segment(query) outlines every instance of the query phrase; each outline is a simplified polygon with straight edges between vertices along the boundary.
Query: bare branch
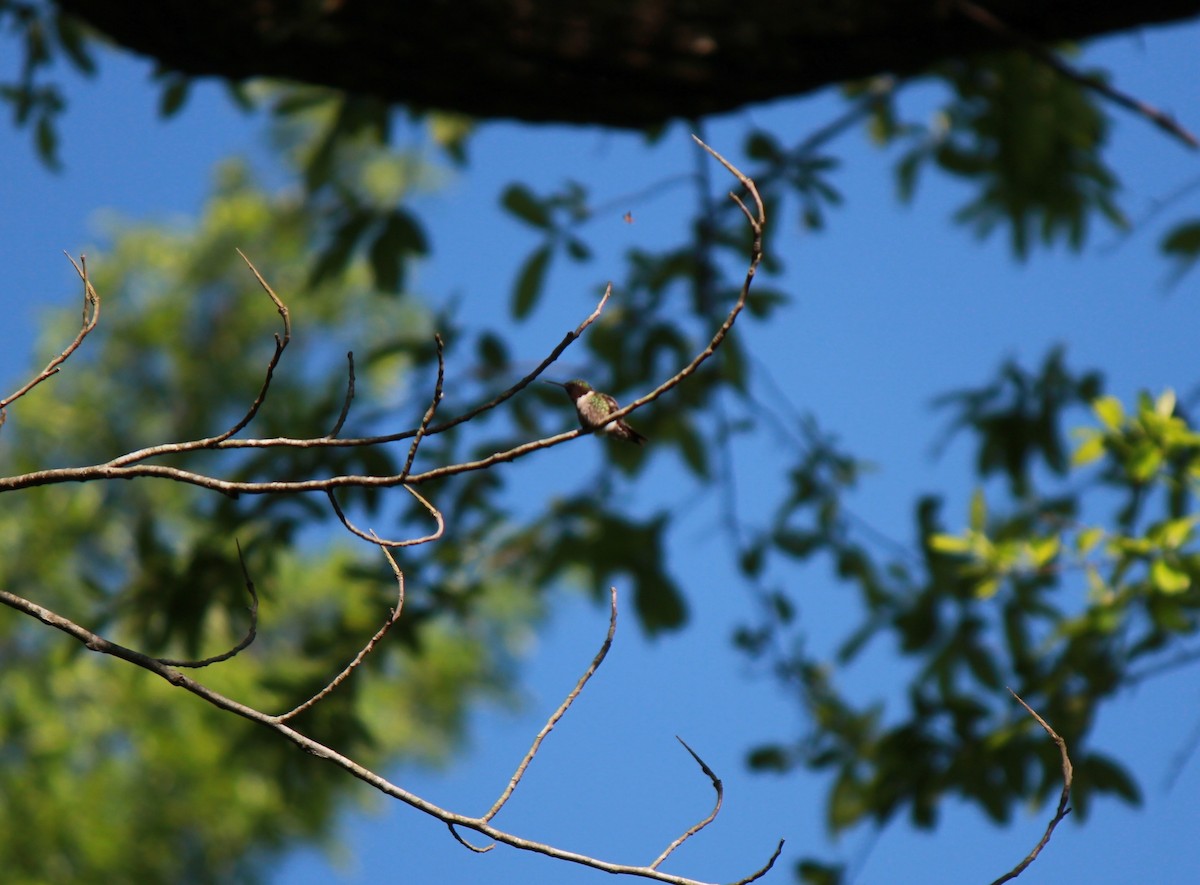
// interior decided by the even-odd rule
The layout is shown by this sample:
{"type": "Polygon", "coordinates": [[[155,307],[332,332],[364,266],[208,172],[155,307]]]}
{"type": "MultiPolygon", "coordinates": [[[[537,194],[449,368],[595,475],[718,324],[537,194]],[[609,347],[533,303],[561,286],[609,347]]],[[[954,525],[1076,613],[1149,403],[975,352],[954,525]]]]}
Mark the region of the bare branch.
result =
{"type": "Polygon", "coordinates": [[[248,610],[250,614],[250,622],[247,633],[239,643],[225,653],[197,661],[174,660],[165,658],[157,658],[158,662],[164,665],[185,668],[200,668],[231,659],[254,642],[256,637],[259,600],[245,561],[240,543],[235,539],[239,561],[243,574],[247,591],[251,598],[251,604],[248,610]]]}
{"type": "MultiPolygon", "coordinates": [[[[119,658],[156,674],[172,685],[184,689],[218,708],[250,720],[274,731],[315,757],[328,761],[383,793],[449,825],[472,830],[497,842],[519,849],[613,874],[629,875],[674,885],[707,885],[699,880],[663,873],[648,867],[609,862],[519,837],[495,827],[481,818],[472,818],[447,810],[394,784],[346,756],[287,725],[283,717],[269,715],[224,696],[171,667],[132,649],[109,641],[52,611],[6,591],[0,589],[0,602],[71,636],[90,650],[119,658]]],[[[770,870],[782,849],[782,840],[765,866],[736,885],[744,885],[757,879],[770,870]]]]}
{"type": "Polygon", "coordinates": [[[781,854],[785,842],[782,838],[777,844],[776,848],[773,853],[765,864],[755,872],[744,878],[737,881],[731,885],[748,885],[764,876],[766,873],[770,871],[781,854]]]}
{"type": "Polygon", "coordinates": [[[1063,786],[1057,808],[1042,837],[1026,857],[1013,869],[990,884],[1001,885],[1016,878],[1033,862],[1048,843],[1056,827],[1070,812],[1068,805],[1073,777],[1073,769],[1064,739],[1031,707],[1009,687],[1009,692],[1046,732],[1057,746],[1060,751],[1063,781],[1063,786]]]}
{"type": "MultiPolygon", "coordinates": [[[[124,469],[150,458],[166,454],[178,454],[203,449],[218,448],[252,421],[265,399],[273,378],[273,374],[291,337],[290,311],[250,261],[239,249],[238,253],[250,269],[280,314],[283,324],[283,337],[276,333],[274,337],[275,349],[265,371],[264,378],[258,394],[245,415],[224,433],[212,437],[180,443],[173,443],[144,448],[113,459],[106,466],[124,469]]],[[[238,490],[214,488],[222,493],[236,495],[238,490]]],[[[0,483],[0,491],[6,490],[0,483]]]]}
{"type": "Polygon", "coordinates": [[[284,722],[311,708],[330,694],[347,679],[390,630],[400,617],[405,597],[404,575],[386,545],[375,540],[392,568],[397,584],[397,601],[395,606],[389,613],[389,617],[349,664],[327,685],[323,689],[303,703],[288,712],[273,718],[280,722],[284,722]]]}
{"type": "MultiPolygon", "coordinates": [[[[526,443],[478,460],[442,466],[422,473],[381,476],[344,475],[310,480],[232,482],[174,467],[139,463],[151,457],[209,448],[264,447],[306,447],[370,445],[415,436],[421,431],[355,440],[314,439],[232,440],[227,437],[242,426],[241,422],[224,435],[203,440],[150,447],[118,457],[102,465],[46,470],[0,480],[0,492],[67,482],[153,477],[191,484],[230,495],[249,494],[291,494],[348,487],[365,488],[387,488],[407,483],[414,485],[507,462],[541,449],[548,448],[584,434],[581,429],[526,443]]],[[[738,299],[708,345],[680,371],[646,395],[607,416],[606,425],[653,400],[681,383],[718,349],[743,308],[762,255],[762,231],[766,221],[764,204],[753,182],[719,154],[697,139],[698,143],[731,172],[749,190],[757,211],[753,214],[736,194],[729,194],[747,218],[754,235],[750,261],[738,299]]],[[[500,404],[537,378],[600,314],[611,293],[611,284],[593,312],[551,352],[533,372],[492,400],[448,422],[426,429],[426,435],[442,432],[500,404]]],[[[285,331],[291,330],[286,308],[269,287],[267,291],[285,319],[285,331]]],[[[276,363],[274,359],[268,369],[268,376],[276,363]]],[[[251,411],[256,410],[263,393],[251,411]]]]}
{"type": "Polygon", "coordinates": [[[218,443],[235,435],[252,421],[265,399],[273,378],[273,374],[291,338],[290,313],[287,307],[241,250],[237,249],[239,255],[250,269],[279,312],[283,323],[283,338],[275,334],[275,350],[268,364],[260,391],[244,417],[223,434],[215,438],[213,442],[218,443]]]}
{"type": "Polygon", "coordinates": [[[682,834],[668,846],[650,866],[655,870],[679,847],[689,838],[697,833],[713,821],[717,816],[722,806],[723,800],[723,784],[708,765],[701,758],[681,737],[675,736],[678,740],[710,779],[716,794],[715,804],[711,812],[703,819],[682,834]]]}
{"type": "Polygon", "coordinates": [[[346,394],[340,414],[334,426],[327,437],[331,439],[336,437],[341,430],[348,415],[351,404],[355,394],[355,375],[353,351],[347,351],[348,367],[348,377],[346,394]]]}
{"type": "Polygon", "coordinates": [[[444,368],[444,344],[440,334],[435,334],[437,365],[437,374],[434,392],[430,405],[424,415],[411,444],[405,464],[400,475],[405,478],[410,472],[420,443],[426,434],[429,426],[443,397],[444,368]]]}
{"type": "Polygon", "coordinates": [[[518,766],[505,789],[492,806],[480,819],[486,822],[491,820],[501,809],[511,796],[540,747],[541,743],[567,711],[604,660],[611,646],[615,634],[617,619],[617,592],[615,586],[610,588],[610,620],[606,637],[591,663],[574,687],[536,736],[528,751],[518,766]]]}
{"type": "Polygon", "coordinates": [[[1200,140],[1168,114],[1138,99],[1119,90],[1103,80],[1082,73],[1065,62],[1061,57],[1045,48],[1035,40],[1011,27],[986,9],[968,0],[955,0],[956,5],[963,15],[1019,47],[1028,54],[1060,75],[1084,88],[1094,92],[1146,119],[1155,126],[1193,149],[1200,148],[1200,140]]]}
{"type": "Polygon", "coordinates": [[[82,255],[78,264],[69,254],[65,253],[84,285],[84,293],[81,329],[74,339],[58,356],[54,357],[40,373],[18,390],[4,399],[0,399],[0,427],[6,419],[6,407],[58,372],[61,366],[78,348],[86,337],[97,326],[100,315],[100,297],[92,285],[87,273],[86,256],[82,255]]]}
{"type": "MultiPolygon", "coordinates": [[[[0,493],[38,486],[71,482],[152,477],[191,484],[232,496],[243,494],[283,494],[330,490],[343,487],[388,488],[408,482],[417,483],[513,460],[538,449],[552,446],[580,435],[579,430],[519,446],[477,461],[440,468],[412,477],[399,474],[388,476],[339,476],[321,480],[249,482],[232,482],[182,469],[139,463],[154,457],[205,449],[286,447],[291,448],[350,447],[370,446],[414,437],[420,431],[356,439],[335,439],[331,438],[236,440],[228,436],[245,425],[241,422],[231,430],[220,436],[186,442],[157,445],[128,453],[101,465],[38,471],[20,476],[0,479],[0,493]]],[[[491,400],[448,422],[427,429],[425,435],[440,433],[500,404],[531,383],[598,317],[611,294],[611,283],[593,312],[552,351],[533,372],[491,400]]],[[[290,334],[290,319],[285,306],[268,287],[268,292],[285,318],[285,333],[290,334]]],[[[251,411],[256,412],[268,384],[269,378],[251,411]]],[[[267,370],[271,372],[278,359],[274,359],[267,370]]]]}

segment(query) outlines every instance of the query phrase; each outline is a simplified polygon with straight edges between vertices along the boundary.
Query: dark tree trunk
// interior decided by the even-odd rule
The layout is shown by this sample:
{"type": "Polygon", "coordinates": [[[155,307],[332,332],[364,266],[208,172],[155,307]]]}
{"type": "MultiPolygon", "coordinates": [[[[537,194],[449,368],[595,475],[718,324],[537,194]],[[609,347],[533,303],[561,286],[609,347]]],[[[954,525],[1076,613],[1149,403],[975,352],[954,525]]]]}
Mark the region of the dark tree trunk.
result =
{"type": "MultiPolygon", "coordinates": [[[[637,127],[728,110],[757,101],[800,94],[835,82],[888,72],[910,74],[943,59],[1005,45],[1004,39],[965,15],[958,0],[446,0],[142,0],[56,0],[59,5],[127,47],[184,73],[238,79],[269,76],[331,86],[411,105],[459,111],[483,118],[499,117],[637,127]]],[[[1074,40],[1200,14],[1199,0],[980,0],[997,18],[1016,31],[1042,41],[1074,40]]]]}

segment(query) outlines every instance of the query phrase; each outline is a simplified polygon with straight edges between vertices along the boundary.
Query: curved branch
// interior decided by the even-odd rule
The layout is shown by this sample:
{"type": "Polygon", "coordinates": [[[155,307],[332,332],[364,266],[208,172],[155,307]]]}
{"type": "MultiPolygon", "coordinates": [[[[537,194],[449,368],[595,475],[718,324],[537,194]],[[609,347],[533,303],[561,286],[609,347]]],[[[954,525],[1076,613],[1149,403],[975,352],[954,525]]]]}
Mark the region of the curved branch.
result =
{"type": "Polygon", "coordinates": [[[385,548],[394,548],[416,546],[440,539],[443,535],[445,526],[443,517],[440,511],[432,505],[412,487],[407,485],[401,485],[404,489],[414,496],[427,510],[433,517],[436,523],[436,528],[433,533],[416,539],[392,540],[381,539],[373,531],[369,533],[362,531],[350,522],[340,507],[332,489],[327,490],[327,495],[337,516],[347,530],[358,537],[385,548]]]}
{"type": "Polygon", "coordinates": [[[710,813],[703,819],[688,829],[669,845],[650,866],[656,869],[672,853],[688,839],[710,824],[717,816],[723,804],[723,784],[708,765],[699,756],[681,737],[675,736],[678,740],[710,779],[716,795],[715,805],[710,813]]]}
{"type": "Polygon", "coordinates": [[[155,658],[158,662],[168,666],[197,669],[231,659],[254,642],[257,630],[259,600],[245,561],[240,543],[235,539],[239,562],[242,570],[247,591],[251,598],[251,604],[249,608],[250,618],[250,623],[246,634],[241,641],[228,651],[218,655],[197,661],[174,660],[165,658],[155,658]]]}
{"type": "Polygon", "coordinates": [[[431,402],[423,417],[410,446],[407,458],[400,475],[405,477],[410,473],[420,443],[428,431],[429,425],[443,396],[444,368],[444,344],[440,334],[435,334],[434,338],[436,346],[437,372],[435,387],[431,402]]]}
{"type": "Polygon", "coordinates": [[[1055,814],[1049,823],[1041,839],[1021,862],[1010,871],[992,882],[991,885],[1001,885],[1016,878],[1036,859],[1040,852],[1049,842],[1056,827],[1071,811],[1068,805],[1073,777],[1073,768],[1064,739],[1031,707],[1009,687],[1009,692],[1046,732],[1057,746],[1060,751],[1063,781],[1063,786],[1055,814]]]}
{"type": "Polygon", "coordinates": [[[286,713],[273,717],[277,722],[282,723],[311,708],[330,694],[349,677],[390,630],[400,617],[405,597],[404,575],[385,544],[379,543],[380,548],[392,568],[397,584],[397,602],[384,623],[348,665],[326,686],[306,701],[286,713]]]}
{"type": "Polygon", "coordinates": [[[489,810],[480,818],[484,821],[490,821],[501,809],[511,796],[540,747],[541,743],[567,711],[604,660],[612,644],[616,629],[617,619],[617,592],[615,586],[610,588],[610,620],[606,637],[591,663],[574,687],[536,736],[529,749],[512,776],[508,784],[489,810]]]}
{"type": "Polygon", "coordinates": [[[327,437],[331,439],[336,437],[341,430],[348,415],[355,392],[355,373],[353,351],[347,351],[348,369],[347,389],[342,408],[338,418],[327,437]]]}

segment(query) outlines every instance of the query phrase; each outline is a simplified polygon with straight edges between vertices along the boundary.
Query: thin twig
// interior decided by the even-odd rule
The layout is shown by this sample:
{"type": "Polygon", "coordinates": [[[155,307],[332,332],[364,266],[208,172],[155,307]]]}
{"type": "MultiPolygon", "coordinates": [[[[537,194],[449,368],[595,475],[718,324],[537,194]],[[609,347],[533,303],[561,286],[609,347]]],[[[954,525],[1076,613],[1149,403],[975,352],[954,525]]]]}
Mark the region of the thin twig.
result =
{"type": "MultiPolygon", "coordinates": [[[[487,402],[473,408],[453,419],[428,429],[427,435],[439,434],[468,421],[482,413],[496,407],[522,390],[537,379],[565,350],[571,344],[600,316],[612,293],[612,284],[609,283],[596,307],[589,316],[584,319],[576,329],[567,333],[562,340],[554,349],[535,369],[513,385],[487,402]]],[[[398,438],[406,438],[415,435],[415,431],[410,431],[398,438]]]]}
{"type": "Polygon", "coordinates": [[[448,823],[448,827],[453,837],[462,845],[471,851],[478,854],[486,853],[492,850],[496,847],[497,842],[492,842],[485,846],[480,847],[472,844],[461,835],[453,823],[448,823]]]}
{"type": "Polygon", "coordinates": [[[275,350],[267,366],[259,393],[245,415],[227,431],[214,439],[212,443],[218,443],[233,436],[245,427],[253,420],[266,397],[273,378],[273,373],[290,341],[291,334],[290,313],[288,308],[241,250],[237,249],[238,254],[250,269],[275,306],[282,319],[283,325],[283,334],[282,339],[278,333],[274,334],[275,350]]]}
{"type": "Polygon", "coordinates": [[[781,854],[785,841],[786,840],[780,839],[774,851],[766,863],[756,871],[748,876],[736,881],[731,885],[748,885],[760,878],[770,871],[781,854]]]}
{"type": "Polygon", "coordinates": [[[994,881],[991,885],[1001,885],[1016,878],[1034,861],[1050,839],[1056,827],[1070,812],[1068,805],[1073,777],[1073,769],[1064,739],[1031,707],[1009,687],[1009,692],[1046,732],[1057,746],[1061,756],[1063,786],[1056,811],[1040,840],[1023,860],[1009,872],[994,881]]]}
{"type": "Polygon", "coordinates": [[[1168,114],[1136,98],[1121,91],[1100,79],[1085,74],[1072,67],[1056,54],[1045,48],[1034,39],[1008,25],[988,10],[969,0],[955,0],[956,6],[968,18],[1007,41],[1020,46],[1022,50],[1063,77],[1089,90],[1097,93],[1143,118],[1193,149],[1200,148],[1200,140],[1168,114]]]}
{"type": "Polygon", "coordinates": [[[739,196],[731,192],[729,196],[739,207],[747,219],[753,234],[750,262],[737,300],[705,349],[698,354],[682,369],[652,391],[610,414],[595,430],[622,418],[638,408],[657,399],[692,375],[717,349],[733,326],[744,305],[758,267],[762,259],[762,233],[766,223],[766,215],[763,201],[754,182],[715,150],[693,135],[695,141],[734,176],[752,196],[757,211],[753,215],[739,196]]]}
{"type": "Polygon", "coordinates": [[[410,446],[407,458],[400,475],[405,478],[411,471],[420,443],[426,434],[429,426],[443,397],[444,368],[444,344],[440,334],[434,334],[436,348],[437,370],[435,388],[430,404],[423,417],[410,446]]]}
{"type": "Polygon", "coordinates": [[[60,354],[53,358],[41,372],[14,393],[0,400],[0,427],[6,418],[5,408],[12,403],[49,378],[58,373],[62,364],[75,352],[90,332],[97,326],[100,316],[101,300],[89,279],[86,263],[86,256],[82,255],[78,264],[69,253],[65,253],[84,285],[84,292],[81,328],[75,338],[60,354]]]}
{"type": "Polygon", "coordinates": [[[251,599],[251,603],[248,609],[250,616],[250,623],[246,634],[240,642],[225,653],[197,661],[174,660],[165,658],[157,658],[158,662],[168,666],[187,668],[200,668],[231,659],[254,642],[256,636],[259,600],[244,557],[240,542],[235,539],[235,544],[247,591],[251,599]]]}
{"type": "Polygon", "coordinates": [[[671,854],[687,840],[715,820],[722,806],[723,800],[723,784],[713,771],[689,745],[681,737],[675,736],[679,742],[698,764],[705,775],[709,777],[716,795],[715,803],[711,812],[703,819],[688,829],[669,845],[649,867],[656,870],[667,858],[671,854]]]}
{"type": "Polygon", "coordinates": [[[612,644],[615,633],[617,620],[617,592],[615,586],[610,588],[610,620],[606,637],[591,663],[571,691],[535,737],[529,749],[521,761],[504,790],[491,807],[480,819],[486,822],[491,820],[501,809],[511,796],[540,747],[541,743],[567,711],[604,660],[612,644]]]}
{"type": "Polygon", "coordinates": [[[327,494],[337,516],[347,530],[356,536],[382,547],[393,548],[416,546],[440,539],[445,531],[444,519],[440,511],[410,486],[402,484],[402,487],[416,498],[434,518],[436,525],[435,531],[428,535],[413,539],[391,540],[379,538],[373,531],[369,533],[362,531],[350,522],[340,507],[332,489],[328,490],[327,494]]]}
{"type": "MultiPolygon", "coordinates": [[[[244,416],[225,432],[216,436],[180,443],[171,443],[148,447],[128,453],[109,462],[107,466],[121,468],[133,467],[150,458],[166,454],[177,454],[204,449],[220,448],[253,420],[265,399],[273,378],[273,374],[290,340],[291,332],[290,311],[255,267],[239,249],[238,253],[254,275],[282,318],[284,336],[274,335],[275,349],[268,363],[259,392],[244,416]]],[[[215,489],[226,494],[238,494],[237,490],[215,489]]]]}
{"type": "Polygon", "coordinates": [[[399,619],[404,603],[405,591],[403,574],[391,553],[384,544],[379,543],[380,548],[392,568],[397,584],[397,602],[384,623],[355,657],[333,680],[320,691],[303,703],[288,712],[274,718],[279,722],[284,722],[311,708],[326,697],[347,679],[399,619]]]}
{"type": "Polygon", "coordinates": [[[353,351],[347,351],[348,367],[348,377],[346,393],[341,411],[335,425],[326,437],[331,439],[336,437],[341,430],[348,415],[355,392],[355,373],[353,351]]]}

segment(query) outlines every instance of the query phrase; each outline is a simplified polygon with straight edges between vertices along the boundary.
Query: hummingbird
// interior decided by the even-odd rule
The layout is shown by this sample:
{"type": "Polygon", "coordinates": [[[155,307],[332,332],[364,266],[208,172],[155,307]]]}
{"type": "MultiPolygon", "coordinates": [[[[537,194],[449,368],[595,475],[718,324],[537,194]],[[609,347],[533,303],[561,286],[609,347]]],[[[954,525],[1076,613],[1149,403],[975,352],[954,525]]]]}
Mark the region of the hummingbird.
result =
{"type": "Polygon", "coordinates": [[[574,404],[581,426],[587,430],[607,434],[618,439],[627,440],[641,446],[646,441],[646,437],[636,431],[623,418],[600,427],[607,417],[619,409],[616,400],[610,395],[596,391],[585,380],[575,379],[564,383],[549,381],[545,382],[563,388],[574,404]]]}

